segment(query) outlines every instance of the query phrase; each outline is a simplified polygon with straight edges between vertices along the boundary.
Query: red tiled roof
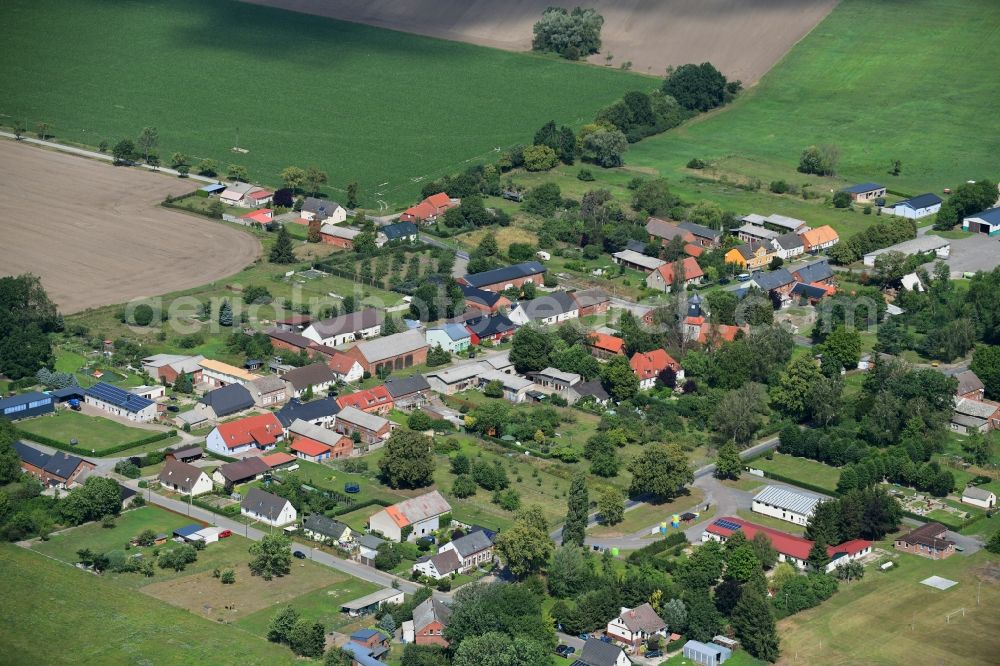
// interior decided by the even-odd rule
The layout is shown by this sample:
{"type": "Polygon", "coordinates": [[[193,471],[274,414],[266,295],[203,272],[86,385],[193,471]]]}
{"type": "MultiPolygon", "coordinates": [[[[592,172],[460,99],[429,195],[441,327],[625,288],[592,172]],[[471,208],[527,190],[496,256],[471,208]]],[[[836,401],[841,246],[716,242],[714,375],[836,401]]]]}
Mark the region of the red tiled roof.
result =
{"type": "Polygon", "coordinates": [[[623,353],[624,347],[624,340],[618,337],[601,333],[592,333],[588,338],[588,343],[590,346],[617,354],[623,353]]]}
{"type": "MultiPolygon", "coordinates": [[[[803,537],[796,536],[770,528],[754,524],[735,517],[725,516],[715,521],[706,528],[707,532],[727,538],[736,531],[718,524],[720,520],[739,525],[739,531],[742,531],[748,540],[752,540],[757,533],[762,533],[769,537],[773,546],[779,553],[804,561],[806,561],[814,542],[803,537]]],[[[827,550],[829,556],[833,556],[839,553],[845,553],[853,555],[871,546],[871,542],[859,539],[855,539],[836,546],[830,546],[827,550]]]]}
{"type": "Polygon", "coordinates": [[[276,437],[283,434],[283,428],[273,412],[259,415],[252,416],[226,423],[218,424],[217,429],[227,449],[233,449],[256,443],[268,445],[276,441],[276,437]]]}
{"type": "Polygon", "coordinates": [[[260,457],[261,460],[271,468],[294,461],[296,457],[284,452],[279,452],[260,457]]]}
{"type": "Polygon", "coordinates": [[[687,243],[684,247],[685,253],[692,257],[700,257],[704,253],[705,249],[704,247],[693,243],[687,243]]]}
{"type": "Polygon", "coordinates": [[[441,192],[432,195],[424,199],[424,202],[439,209],[443,207],[448,207],[450,204],[450,197],[445,192],[441,192]]]}
{"type": "Polygon", "coordinates": [[[258,200],[273,196],[273,193],[267,190],[256,190],[246,195],[246,198],[258,200]]]}
{"type": "Polygon", "coordinates": [[[299,437],[291,444],[290,449],[304,454],[310,456],[316,456],[331,451],[330,447],[309,438],[299,437]]]}
{"type": "Polygon", "coordinates": [[[681,366],[663,349],[657,349],[644,353],[637,352],[630,360],[630,365],[637,376],[641,379],[648,379],[656,377],[662,372],[669,367],[675,370],[681,366]]]}
{"type": "Polygon", "coordinates": [[[373,407],[389,404],[393,402],[392,398],[385,386],[381,385],[365,390],[358,391],[354,393],[343,395],[337,398],[338,405],[342,408],[351,406],[364,411],[373,407]]]}
{"type": "MultiPolygon", "coordinates": [[[[685,280],[690,280],[703,277],[704,274],[694,257],[685,257],[683,261],[683,265],[685,276],[685,280]]],[[[665,263],[657,268],[656,272],[660,274],[666,285],[672,285],[674,278],[674,263],[665,263]]]]}
{"type": "Polygon", "coordinates": [[[328,367],[334,372],[341,375],[346,375],[357,362],[355,358],[345,353],[338,350],[333,350],[333,353],[328,356],[327,363],[328,367]]]}

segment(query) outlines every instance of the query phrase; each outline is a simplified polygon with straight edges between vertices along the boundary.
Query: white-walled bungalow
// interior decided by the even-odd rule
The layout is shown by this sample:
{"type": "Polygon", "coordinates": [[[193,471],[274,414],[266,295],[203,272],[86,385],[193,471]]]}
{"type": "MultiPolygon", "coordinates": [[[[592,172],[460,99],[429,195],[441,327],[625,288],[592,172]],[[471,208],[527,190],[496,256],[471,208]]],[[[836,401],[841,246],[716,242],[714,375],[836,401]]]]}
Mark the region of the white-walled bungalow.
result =
{"type": "Polygon", "coordinates": [[[280,526],[295,522],[297,515],[296,510],[289,500],[256,488],[250,488],[244,496],[241,502],[241,515],[274,526],[280,526]]]}

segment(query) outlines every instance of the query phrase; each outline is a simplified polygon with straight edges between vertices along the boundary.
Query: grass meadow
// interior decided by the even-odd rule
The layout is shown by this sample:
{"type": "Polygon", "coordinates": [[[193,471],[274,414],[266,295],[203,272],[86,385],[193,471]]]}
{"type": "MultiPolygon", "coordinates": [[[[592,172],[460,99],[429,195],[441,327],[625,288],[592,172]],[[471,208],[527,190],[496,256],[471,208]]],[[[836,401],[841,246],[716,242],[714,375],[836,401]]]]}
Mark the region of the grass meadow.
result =
{"type": "Polygon", "coordinates": [[[774,473],[792,479],[834,492],[840,477],[840,469],[809,459],[775,453],[771,461],[763,457],[754,460],[750,465],[755,468],[774,473]]]}
{"type": "Polygon", "coordinates": [[[421,181],[457,171],[476,159],[495,157],[494,148],[530,141],[533,131],[550,119],[579,126],[628,90],[655,87],[655,79],[633,73],[445,41],[226,0],[101,2],[97,0],[15,0],[5,4],[5,65],[0,74],[2,124],[47,122],[58,140],[90,145],[136,136],[145,125],[159,128],[162,157],[179,150],[194,157],[247,165],[252,178],[275,184],[283,167],[316,165],[330,173],[330,195],[340,197],[348,182],[358,180],[364,205],[374,206],[379,198],[393,204],[408,204],[420,191],[421,181]],[[242,154],[233,153],[238,127],[242,154]]]}
{"type": "Polygon", "coordinates": [[[897,567],[883,573],[870,566],[861,582],[841,584],[839,593],[816,607],[779,622],[782,654],[779,664],[813,664],[817,666],[849,664],[885,665],[906,663],[914,666],[946,664],[983,665],[995,663],[1000,644],[1000,616],[995,612],[1000,599],[1000,567],[997,556],[981,551],[972,556],[956,555],[939,562],[907,554],[896,554],[897,567]],[[958,582],[955,586],[943,591],[919,583],[933,574],[958,582]],[[948,622],[945,615],[964,608],[965,616],[960,611],[948,622]]]}
{"type": "Polygon", "coordinates": [[[89,664],[104,666],[144,663],[163,665],[204,663],[219,664],[293,664],[296,660],[289,650],[250,632],[231,626],[223,626],[116,584],[105,577],[99,577],[10,544],[0,546],[0,573],[5,581],[4,613],[0,625],[0,641],[4,646],[4,663],[89,664]]]}
{"type": "Polygon", "coordinates": [[[834,144],[840,149],[840,177],[857,182],[876,180],[899,192],[913,194],[953,187],[964,180],[994,176],[1000,137],[995,131],[996,101],[1000,96],[1000,80],[995,73],[1000,60],[1000,34],[996,31],[1000,8],[993,0],[884,0],[844,0],[754,87],[730,107],[702,117],[679,129],[634,145],[626,161],[634,167],[648,167],[674,177],[693,174],[683,166],[694,156],[715,162],[721,170],[765,181],[784,177],[793,183],[816,182],[795,172],[801,150],[811,144],[834,144]],[[896,178],[887,174],[892,159],[902,160],[902,174],[896,178]]]}
{"type": "Polygon", "coordinates": [[[157,434],[157,431],[130,427],[107,418],[87,415],[66,409],[60,409],[55,413],[21,421],[17,427],[26,432],[51,438],[67,444],[74,438],[78,440],[78,448],[81,453],[93,451],[99,453],[105,449],[142,439],[157,434]]]}

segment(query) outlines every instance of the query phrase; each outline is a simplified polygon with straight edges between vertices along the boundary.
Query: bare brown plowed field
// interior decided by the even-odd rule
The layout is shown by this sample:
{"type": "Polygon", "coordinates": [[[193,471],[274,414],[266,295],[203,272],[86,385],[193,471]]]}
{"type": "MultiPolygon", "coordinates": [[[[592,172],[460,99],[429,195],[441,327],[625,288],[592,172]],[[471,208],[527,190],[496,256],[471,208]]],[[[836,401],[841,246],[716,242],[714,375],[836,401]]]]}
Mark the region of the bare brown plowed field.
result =
{"type": "Polygon", "coordinates": [[[613,54],[612,67],[631,60],[633,71],[662,75],[667,66],[710,61],[729,77],[742,80],[746,86],[755,83],[796,43],[833,9],[838,0],[591,0],[587,2],[558,0],[245,0],[254,3],[402,31],[520,52],[531,48],[532,26],[550,5],[595,7],[604,17],[603,53],[592,57],[593,62],[605,64],[605,54],[613,54]]]}
{"type": "Polygon", "coordinates": [[[162,208],[158,204],[169,194],[178,195],[196,188],[196,184],[136,169],[113,166],[96,161],[0,139],[0,276],[30,272],[40,276],[48,293],[64,314],[193,287],[236,273],[255,260],[261,247],[253,236],[227,226],[162,208]]]}

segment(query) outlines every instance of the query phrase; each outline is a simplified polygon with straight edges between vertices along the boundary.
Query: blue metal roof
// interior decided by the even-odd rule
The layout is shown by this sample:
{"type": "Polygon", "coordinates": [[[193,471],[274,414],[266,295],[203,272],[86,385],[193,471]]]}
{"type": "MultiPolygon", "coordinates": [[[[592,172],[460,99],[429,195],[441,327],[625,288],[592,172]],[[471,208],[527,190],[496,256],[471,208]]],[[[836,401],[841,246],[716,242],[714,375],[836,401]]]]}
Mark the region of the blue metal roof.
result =
{"type": "Polygon", "coordinates": [[[872,182],[859,184],[844,188],[840,191],[851,193],[861,193],[884,188],[882,185],[872,182]]]}
{"type": "Polygon", "coordinates": [[[449,337],[452,341],[458,341],[468,339],[470,335],[467,329],[462,325],[455,323],[448,323],[440,327],[449,337]]]}
{"type": "Polygon", "coordinates": [[[101,382],[87,389],[86,394],[91,397],[116,406],[131,412],[137,412],[149,406],[154,404],[154,402],[145,398],[138,396],[118,387],[102,382],[101,382]]]}
{"type": "Polygon", "coordinates": [[[200,188],[200,190],[211,194],[212,193],[220,192],[225,190],[227,186],[217,183],[213,184],[206,185],[200,188]]]}
{"type": "Polygon", "coordinates": [[[6,408],[12,407],[37,401],[43,401],[47,400],[51,403],[51,396],[41,392],[35,391],[25,393],[0,400],[0,412],[6,408]]]}
{"type": "Polygon", "coordinates": [[[980,212],[968,217],[982,219],[983,220],[992,225],[1000,225],[1000,207],[996,207],[980,212]]]}
{"type": "Polygon", "coordinates": [[[897,202],[893,207],[903,206],[915,209],[925,208],[942,203],[942,199],[933,193],[926,193],[914,197],[897,202]]]}
{"type": "Polygon", "coordinates": [[[204,528],[198,524],[190,524],[174,530],[173,534],[177,536],[186,537],[199,531],[204,528]]]}

